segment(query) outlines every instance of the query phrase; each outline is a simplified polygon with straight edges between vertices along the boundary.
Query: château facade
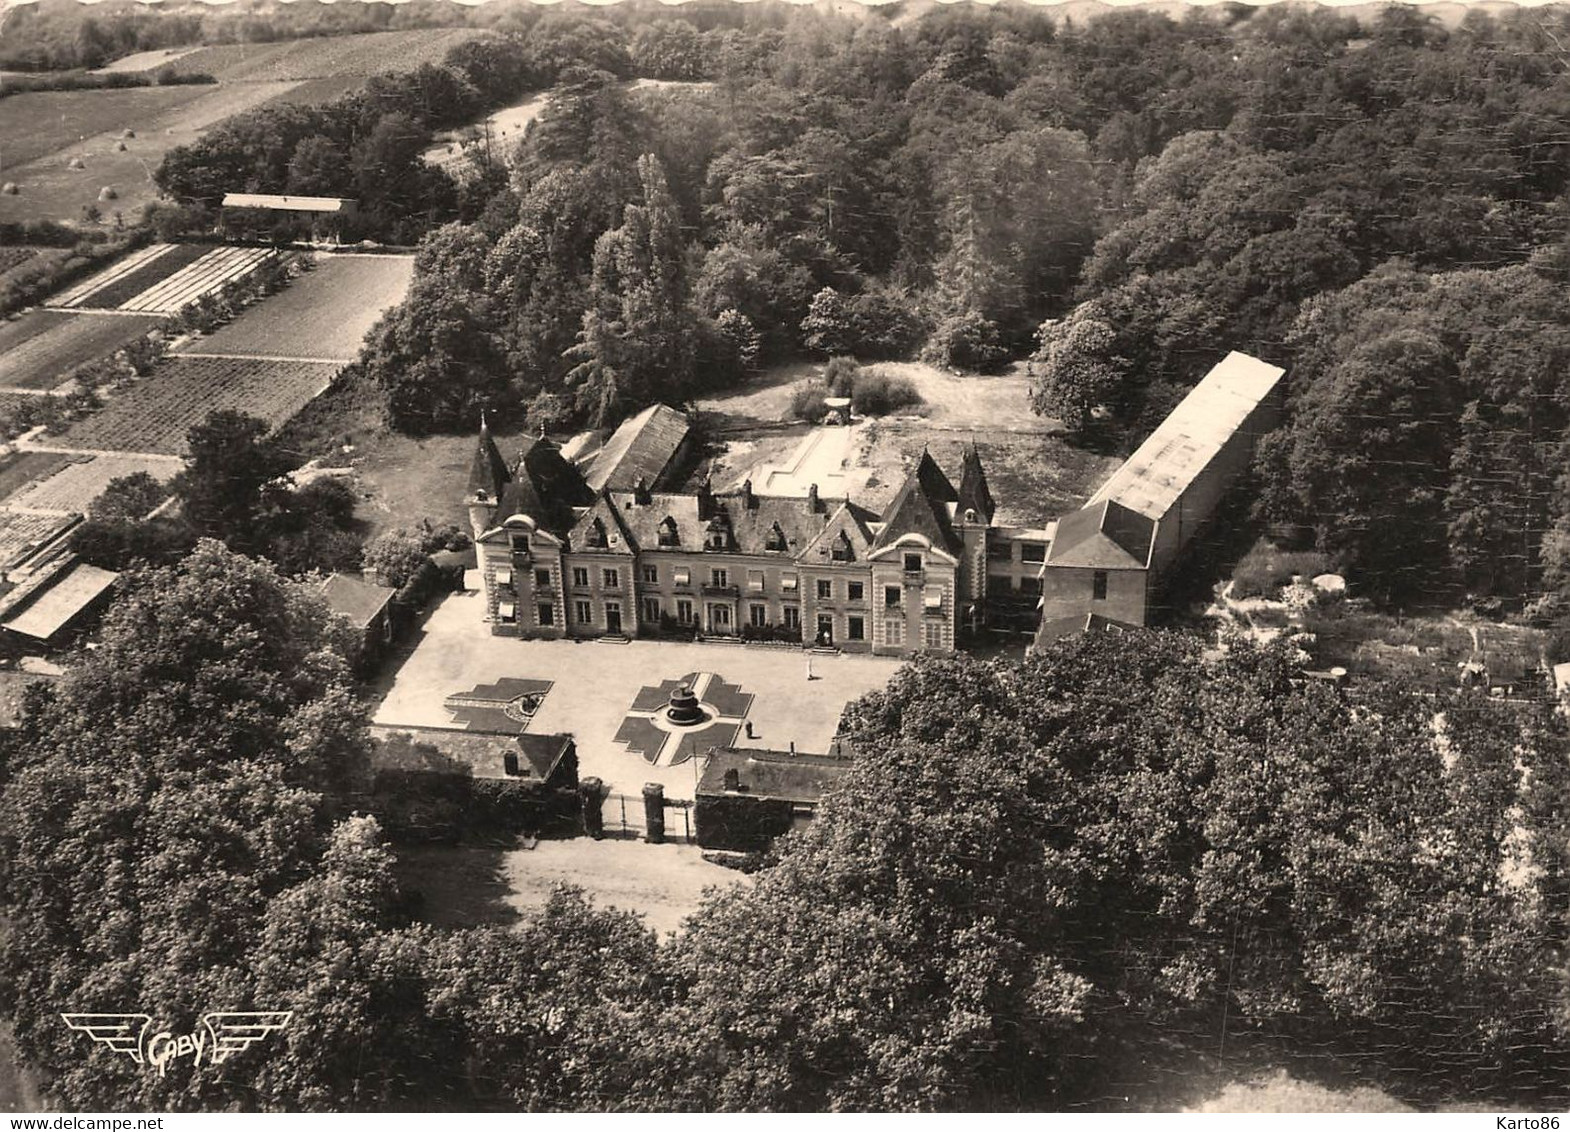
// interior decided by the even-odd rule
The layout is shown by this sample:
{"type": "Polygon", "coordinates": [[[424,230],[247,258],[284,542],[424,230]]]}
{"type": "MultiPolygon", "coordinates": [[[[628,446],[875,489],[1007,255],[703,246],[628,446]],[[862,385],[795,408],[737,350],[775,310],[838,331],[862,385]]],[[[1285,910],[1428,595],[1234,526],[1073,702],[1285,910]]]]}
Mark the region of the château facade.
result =
{"type": "Polygon", "coordinates": [[[961,634],[984,620],[988,541],[995,509],[975,447],[965,450],[958,488],[926,452],[883,513],[873,514],[846,499],[822,498],[814,485],[805,496],[759,496],[748,481],[735,491],[714,492],[707,482],[692,492],[653,491],[642,476],[628,489],[595,488],[552,441],[534,438],[509,466],[483,425],[469,483],[468,505],[493,634],[551,639],[610,635],[738,637],[800,641],[887,655],[953,651],[961,634]]]}

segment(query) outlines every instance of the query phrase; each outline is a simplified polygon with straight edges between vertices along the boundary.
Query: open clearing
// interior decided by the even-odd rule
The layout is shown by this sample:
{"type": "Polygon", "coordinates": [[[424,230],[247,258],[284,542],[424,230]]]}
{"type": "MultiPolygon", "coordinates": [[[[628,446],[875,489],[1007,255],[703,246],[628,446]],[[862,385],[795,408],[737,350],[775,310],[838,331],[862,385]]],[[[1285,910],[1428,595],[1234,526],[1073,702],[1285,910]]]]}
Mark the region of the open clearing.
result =
{"type": "Polygon", "coordinates": [[[246,359],[173,357],[160,364],[155,372],[113,396],[102,409],[70,427],[59,441],[60,446],[79,449],[183,455],[187,453],[186,434],[191,426],[201,422],[214,409],[230,409],[259,417],[275,428],[289,418],[329,383],[339,367],[331,363],[246,359]]]}
{"type": "Polygon", "coordinates": [[[0,99],[0,137],[5,137],[6,180],[26,180],[15,172],[16,168],[108,132],[117,132],[129,128],[140,130],[151,122],[202,98],[213,87],[193,85],[169,87],[142,87],[117,90],[53,91],[27,92],[0,99]]]}
{"type": "Polygon", "coordinates": [[[190,142],[218,121],[258,106],[294,87],[288,81],[58,92],[31,92],[0,99],[0,137],[5,139],[6,178],[20,187],[17,196],[0,196],[0,223],[40,219],[81,222],[85,207],[96,207],[107,223],[118,212],[130,219],[158,195],[151,178],[167,150],[190,142]],[[112,187],[118,196],[111,201],[97,199],[103,187],[112,187]],[[125,129],[134,130],[135,137],[123,137],[125,129]],[[70,168],[74,159],[83,167],[70,168]]]}
{"type": "Polygon", "coordinates": [[[351,361],[357,357],[365,336],[384,311],[402,301],[413,276],[412,256],[329,255],[316,258],[314,269],[304,272],[279,294],[253,306],[213,334],[188,344],[179,353],[198,355],[280,356],[351,361]]]}
{"type": "Polygon", "coordinates": [[[726,444],[724,451],[703,464],[696,474],[728,487],[750,476],[757,490],[801,495],[807,482],[817,482],[825,495],[845,494],[876,511],[890,501],[925,447],[950,475],[958,476],[963,448],[974,441],[983,460],[1002,525],[1038,527],[1081,505],[1120,462],[1117,457],[1090,452],[1063,440],[1061,422],[1035,415],[1029,408],[1027,373],[1018,365],[999,375],[958,375],[916,361],[868,365],[867,370],[912,382],[924,402],[908,413],[860,421],[853,428],[776,427],[788,417],[792,389],[800,382],[822,374],[822,363],[794,363],[769,370],[735,392],[699,401],[699,410],[711,415],[726,444]]]}
{"type": "Polygon", "coordinates": [[[124,56],[102,67],[89,72],[95,74],[130,73],[144,72],[157,69],[168,63],[202,49],[199,45],[143,51],[124,56]]]}
{"type": "Polygon", "coordinates": [[[179,74],[210,74],[223,83],[245,83],[371,75],[412,70],[426,63],[440,63],[456,45],[492,34],[480,29],[456,28],[430,28],[307,38],[269,43],[233,44],[205,47],[181,56],[169,65],[179,74]]]}
{"type": "Polygon", "coordinates": [[[398,847],[395,873],[403,890],[423,897],[422,919],[445,928],[514,923],[532,910],[543,906],[558,885],[573,885],[584,888],[596,905],[642,914],[647,926],[663,934],[674,933],[682,921],[699,907],[705,889],[751,883],[743,873],[704,861],[697,846],[583,839],[540,841],[534,850],[502,850],[478,847],[398,847]]]}
{"type": "Polygon", "coordinates": [[[0,388],[31,390],[49,390],[63,383],[74,368],[114,353],[132,339],[145,334],[160,322],[152,317],[84,313],[62,314],[46,311],[33,311],[16,322],[24,323],[34,319],[34,328],[46,320],[56,320],[39,332],[25,326],[15,333],[27,335],[23,340],[0,355],[0,388]]]}

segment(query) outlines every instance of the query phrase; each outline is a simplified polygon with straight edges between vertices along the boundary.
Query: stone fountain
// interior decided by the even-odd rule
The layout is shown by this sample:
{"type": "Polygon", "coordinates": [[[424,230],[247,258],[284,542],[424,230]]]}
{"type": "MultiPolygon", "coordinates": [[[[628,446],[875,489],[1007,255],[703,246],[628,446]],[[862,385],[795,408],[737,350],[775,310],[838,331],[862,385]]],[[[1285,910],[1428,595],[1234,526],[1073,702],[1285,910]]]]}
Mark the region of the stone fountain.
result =
{"type": "Polygon", "coordinates": [[[678,726],[692,726],[705,721],[707,717],[692,689],[686,686],[677,687],[671,694],[665,713],[668,722],[678,726]]]}

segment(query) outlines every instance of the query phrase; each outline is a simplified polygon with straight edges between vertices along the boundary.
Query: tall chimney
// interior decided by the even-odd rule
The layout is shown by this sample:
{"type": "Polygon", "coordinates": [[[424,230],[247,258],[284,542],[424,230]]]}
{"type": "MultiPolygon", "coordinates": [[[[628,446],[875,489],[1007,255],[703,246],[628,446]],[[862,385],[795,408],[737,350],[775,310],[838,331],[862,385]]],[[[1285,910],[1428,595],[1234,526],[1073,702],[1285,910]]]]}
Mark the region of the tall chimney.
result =
{"type": "Polygon", "coordinates": [[[724,772],[723,781],[724,789],[729,792],[736,792],[740,791],[739,770],[733,767],[728,769],[724,772]]]}
{"type": "Polygon", "coordinates": [[[748,510],[756,509],[757,505],[757,500],[754,494],[752,482],[750,477],[744,480],[742,487],[742,494],[744,507],[748,510]]]}
{"type": "Polygon", "coordinates": [[[653,500],[645,478],[640,476],[635,483],[633,492],[635,503],[641,506],[649,505],[653,500]]]}
{"type": "Polygon", "coordinates": [[[820,504],[817,484],[813,483],[809,485],[807,496],[807,505],[810,512],[817,513],[820,509],[820,504]]]}

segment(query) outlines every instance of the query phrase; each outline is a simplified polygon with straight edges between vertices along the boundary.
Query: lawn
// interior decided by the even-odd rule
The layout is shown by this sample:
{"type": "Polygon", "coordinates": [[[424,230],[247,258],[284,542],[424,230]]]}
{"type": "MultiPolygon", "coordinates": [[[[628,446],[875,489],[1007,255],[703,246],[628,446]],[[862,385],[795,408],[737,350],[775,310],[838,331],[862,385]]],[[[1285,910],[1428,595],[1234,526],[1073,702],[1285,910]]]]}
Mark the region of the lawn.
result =
{"type": "Polygon", "coordinates": [[[623,909],[643,916],[647,925],[663,934],[674,933],[683,919],[695,912],[706,888],[749,883],[742,873],[704,861],[698,847],[671,843],[656,845],[627,840],[581,838],[561,841],[540,841],[534,850],[501,850],[477,847],[406,847],[398,849],[397,879],[405,891],[421,894],[424,920],[442,927],[463,927],[514,923],[535,908],[542,907],[557,886],[581,886],[598,906],[623,909]]]}
{"type": "MultiPolygon", "coordinates": [[[[887,362],[870,364],[866,369],[911,382],[925,402],[913,412],[925,420],[931,428],[1046,433],[1062,431],[1058,421],[1037,416],[1029,409],[1027,377],[1021,364],[1000,375],[958,375],[921,362],[887,362]]],[[[734,392],[713,395],[697,402],[700,409],[714,414],[721,425],[776,424],[787,418],[792,390],[797,383],[822,374],[823,362],[795,362],[768,369],[734,392]]]]}
{"type": "Polygon", "coordinates": [[[386,309],[401,302],[413,277],[413,256],[350,255],[320,255],[313,269],[300,275],[284,291],[250,308],[218,331],[185,347],[181,353],[303,357],[348,362],[357,358],[365,336],[386,309]]]}
{"type": "Polygon", "coordinates": [[[857,461],[874,470],[866,485],[866,505],[879,509],[890,500],[925,447],[958,487],[963,448],[975,442],[997,507],[997,525],[1036,527],[1057,519],[1084,504],[1121,460],[1077,448],[1055,435],[1008,432],[1000,429],[954,430],[931,429],[921,422],[893,420],[876,423],[866,431],[857,461]]]}
{"type": "Polygon", "coordinates": [[[74,368],[112,354],[136,337],[143,335],[160,323],[159,319],[152,317],[81,313],[67,315],[35,310],[18,322],[34,321],[34,327],[8,325],[21,340],[0,354],[0,388],[46,390],[62,384],[74,368]],[[50,324],[40,330],[35,328],[47,320],[50,324]]]}
{"type": "Polygon", "coordinates": [[[254,415],[277,427],[296,413],[329,383],[339,367],[332,363],[243,359],[173,357],[160,364],[155,372],[114,395],[99,411],[71,426],[58,443],[73,448],[180,455],[186,452],[186,433],[215,409],[230,409],[254,415]]]}

